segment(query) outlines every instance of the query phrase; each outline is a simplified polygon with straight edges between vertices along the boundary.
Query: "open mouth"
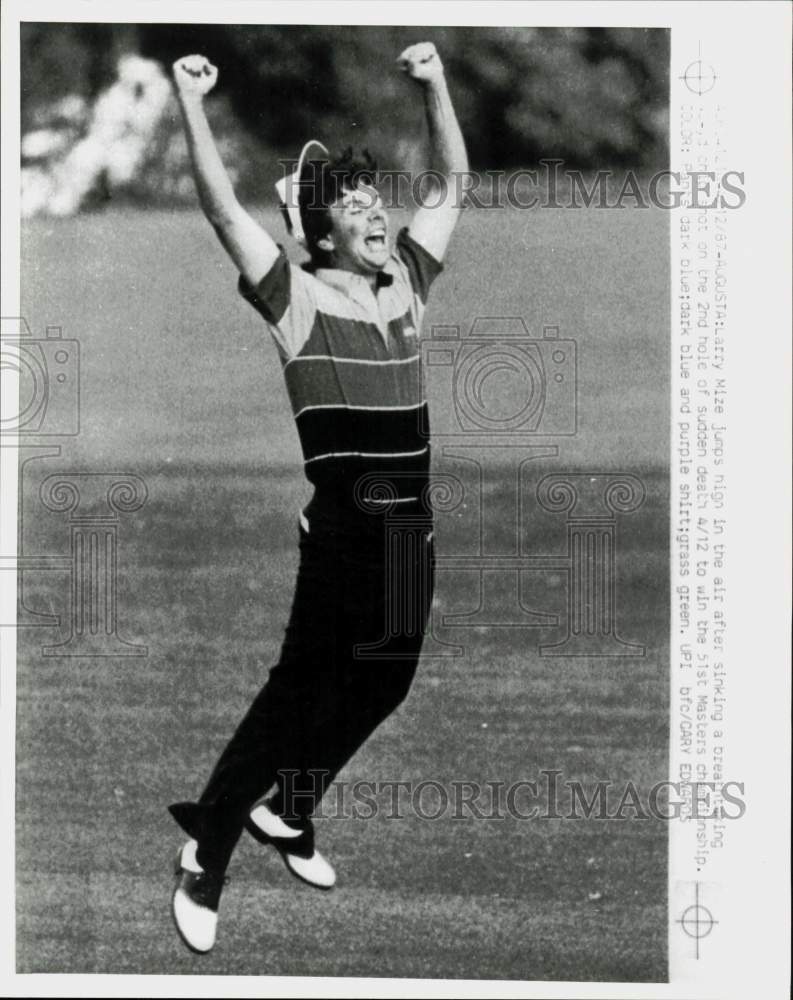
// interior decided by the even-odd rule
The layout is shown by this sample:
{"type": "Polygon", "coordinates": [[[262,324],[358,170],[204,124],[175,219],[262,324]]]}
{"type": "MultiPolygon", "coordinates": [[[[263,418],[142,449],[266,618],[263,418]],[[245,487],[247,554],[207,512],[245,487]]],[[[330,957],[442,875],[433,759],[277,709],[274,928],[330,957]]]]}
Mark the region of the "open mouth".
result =
{"type": "Polygon", "coordinates": [[[365,238],[365,242],[368,248],[372,250],[383,250],[386,246],[386,234],[384,229],[378,229],[373,231],[365,238]]]}

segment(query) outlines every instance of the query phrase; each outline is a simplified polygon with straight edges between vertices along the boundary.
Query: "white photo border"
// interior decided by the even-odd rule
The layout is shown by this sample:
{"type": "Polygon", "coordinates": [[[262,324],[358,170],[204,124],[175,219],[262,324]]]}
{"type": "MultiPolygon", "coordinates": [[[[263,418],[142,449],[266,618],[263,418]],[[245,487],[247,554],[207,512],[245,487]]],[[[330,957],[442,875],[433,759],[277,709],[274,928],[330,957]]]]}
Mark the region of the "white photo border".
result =
{"type": "MultiPolygon", "coordinates": [[[[588,26],[670,27],[671,31],[671,170],[685,166],[678,142],[683,102],[698,104],[684,79],[686,67],[700,57],[718,74],[717,100],[724,106],[725,166],[745,174],[746,203],[729,214],[729,331],[727,349],[726,469],[728,493],[727,642],[729,778],[745,783],[746,814],[731,826],[721,857],[705,877],[717,888],[719,928],[697,962],[679,952],[680,884],[695,881],[686,831],[670,822],[670,983],[664,984],[443,981],[192,976],[18,975],[15,971],[14,850],[15,630],[0,628],[0,763],[2,884],[9,888],[0,901],[0,972],[3,995],[38,996],[214,996],[450,996],[664,998],[787,996],[789,983],[790,598],[791,144],[791,7],[780,3],[416,3],[272,3],[267,0],[152,2],[50,2],[10,0],[2,6],[2,316],[19,316],[19,21],[285,23],[588,26]]],[[[15,552],[17,479],[16,452],[0,448],[2,553],[15,552]]],[[[672,212],[672,342],[673,376],[678,339],[680,250],[677,212],[672,212]]],[[[672,634],[670,768],[675,768],[680,704],[679,677],[672,634]]],[[[16,609],[16,574],[0,573],[0,621],[12,620],[16,609]]],[[[675,439],[679,382],[672,378],[672,443],[675,439]]]]}

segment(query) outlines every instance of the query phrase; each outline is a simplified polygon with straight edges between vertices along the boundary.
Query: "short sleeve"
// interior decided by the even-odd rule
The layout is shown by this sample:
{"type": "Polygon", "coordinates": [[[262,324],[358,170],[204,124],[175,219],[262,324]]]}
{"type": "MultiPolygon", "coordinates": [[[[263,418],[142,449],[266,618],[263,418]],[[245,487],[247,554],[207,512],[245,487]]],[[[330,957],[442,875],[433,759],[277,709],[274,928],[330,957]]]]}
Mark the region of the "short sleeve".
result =
{"type": "Polygon", "coordinates": [[[279,255],[271,268],[256,286],[251,285],[241,274],[238,282],[238,290],[242,297],[254,307],[267,323],[283,357],[289,359],[299,352],[309,337],[316,312],[316,299],[312,285],[317,280],[289,263],[283,248],[279,246],[279,255]]]}
{"type": "Polygon", "coordinates": [[[407,227],[403,227],[398,234],[396,242],[396,253],[407,268],[412,287],[422,304],[426,303],[431,285],[443,269],[443,264],[430,254],[424,247],[411,237],[407,227]]]}
{"type": "Polygon", "coordinates": [[[283,248],[279,246],[279,253],[272,267],[256,286],[251,285],[243,275],[239,276],[238,291],[270,324],[279,324],[290,302],[291,288],[290,266],[283,248]]]}

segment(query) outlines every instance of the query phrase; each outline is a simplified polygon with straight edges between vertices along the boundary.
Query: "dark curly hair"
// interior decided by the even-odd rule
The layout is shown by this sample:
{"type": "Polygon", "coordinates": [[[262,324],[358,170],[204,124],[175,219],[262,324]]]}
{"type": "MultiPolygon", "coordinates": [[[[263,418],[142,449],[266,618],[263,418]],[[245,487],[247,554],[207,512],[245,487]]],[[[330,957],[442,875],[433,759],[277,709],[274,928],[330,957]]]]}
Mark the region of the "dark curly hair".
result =
{"type": "Polygon", "coordinates": [[[330,233],[331,221],[328,209],[341,198],[345,190],[353,190],[360,184],[376,185],[378,170],[376,161],[366,148],[357,152],[350,146],[334,157],[326,160],[312,159],[304,163],[299,182],[298,203],[307,246],[315,267],[331,267],[330,255],[317,247],[317,242],[330,233]]]}

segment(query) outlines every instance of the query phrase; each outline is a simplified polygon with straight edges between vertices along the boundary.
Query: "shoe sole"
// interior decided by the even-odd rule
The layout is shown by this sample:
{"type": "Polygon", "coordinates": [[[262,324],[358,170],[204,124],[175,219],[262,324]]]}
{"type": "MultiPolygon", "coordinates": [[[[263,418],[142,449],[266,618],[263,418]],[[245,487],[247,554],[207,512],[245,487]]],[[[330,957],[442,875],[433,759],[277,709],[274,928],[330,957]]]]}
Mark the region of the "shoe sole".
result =
{"type": "Polygon", "coordinates": [[[247,832],[260,844],[271,847],[276,850],[290,875],[299,881],[313,888],[323,892],[330,892],[335,888],[335,884],[328,886],[317,883],[309,880],[304,877],[291,868],[288,861],[287,852],[283,849],[264,833],[249,819],[244,826],[247,832]]]}
{"type": "Polygon", "coordinates": [[[173,923],[179,937],[184,945],[195,955],[204,956],[210,953],[211,949],[206,951],[197,949],[187,940],[178,924],[175,911],[175,897],[178,890],[180,877],[183,870],[181,864],[181,849],[179,849],[176,855],[174,867],[174,888],[171,897],[170,911],[173,923]]]}

